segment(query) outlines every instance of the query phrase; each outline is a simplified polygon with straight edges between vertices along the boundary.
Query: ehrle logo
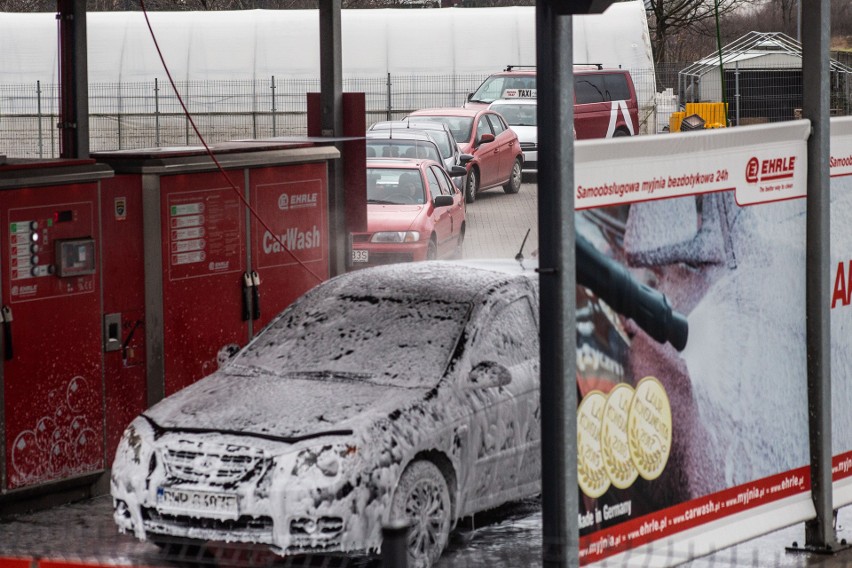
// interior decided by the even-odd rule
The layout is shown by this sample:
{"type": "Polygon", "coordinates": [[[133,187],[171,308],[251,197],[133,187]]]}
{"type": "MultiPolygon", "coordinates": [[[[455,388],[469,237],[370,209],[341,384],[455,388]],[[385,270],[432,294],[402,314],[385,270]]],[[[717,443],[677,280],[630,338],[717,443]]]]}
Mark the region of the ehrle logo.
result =
{"type": "Polygon", "coordinates": [[[746,181],[749,183],[754,183],[770,181],[774,181],[793,178],[795,170],[796,156],[790,156],[783,158],[774,158],[762,160],[752,157],[748,162],[746,168],[746,181]]]}
{"type": "Polygon", "coordinates": [[[306,193],[304,194],[295,194],[291,195],[285,194],[280,194],[278,201],[278,206],[280,210],[314,207],[317,205],[317,193],[306,193]]]}

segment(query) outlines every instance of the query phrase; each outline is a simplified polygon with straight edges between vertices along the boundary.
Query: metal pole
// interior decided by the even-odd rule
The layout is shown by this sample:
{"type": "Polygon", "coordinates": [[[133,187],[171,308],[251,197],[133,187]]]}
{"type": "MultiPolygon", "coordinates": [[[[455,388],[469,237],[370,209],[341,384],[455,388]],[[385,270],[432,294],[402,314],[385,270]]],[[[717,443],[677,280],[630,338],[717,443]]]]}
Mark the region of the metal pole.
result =
{"type": "MultiPolygon", "coordinates": [[[[341,0],[326,0],[319,3],[320,28],[321,134],[325,137],[341,137],[343,130],[342,103],[342,71],[341,0]]],[[[329,161],[330,272],[332,276],[345,272],[346,264],[346,226],[345,221],[343,168],[340,160],[329,161]]],[[[342,152],[342,144],[338,142],[335,147],[342,152]]]]}
{"type": "Polygon", "coordinates": [[[276,85],[275,78],[274,74],[271,78],[271,82],[272,104],[271,108],[272,116],[272,135],[273,137],[277,135],[276,108],[276,85]]]}
{"type": "Polygon", "coordinates": [[[740,85],[739,81],[740,77],[739,66],[738,60],[735,64],[735,101],[736,125],[739,126],[740,124],[740,85]]]}
{"type": "Polygon", "coordinates": [[[42,92],[41,90],[40,81],[37,81],[37,104],[38,138],[38,152],[39,158],[43,158],[43,139],[42,120],[41,97],[42,92]]]}
{"type": "Polygon", "coordinates": [[[405,521],[400,521],[394,524],[384,526],[382,530],[382,541],[381,550],[382,568],[408,568],[408,550],[407,546],[409,526],[405,521]]]}
{"type": "Polygon", "coordinates": [[[392,120],[392,91],[391,74],[387,72],[386,91],[386,120],[392,120]]]}
{"type": "Polygon", "coordinates": [[[159,93],[158,80],[156,77],[154,81],[155,107],[155,143],[156,147],[161,147],[160,130],[160,124],[159,101],[159,93]]]}
{"type": "Polygon", "coordinates": [[[572,16],[558,14],[552,1],[536,0],[536,42],[540,159],[538,175],[539,193],[538,213],[540,264],[541,378],[542,496],[543,534],[542,560],[545,568],[578,566],[578,493],[576,451],[577,430],[576,417],[576,288],[574,214],[573,71],[572,16]]]}
{"type": "Polygon", "coordinates": [[[59,126],[61,134],[60,143],[60,156],[66,159],[89,158],[89,127],[86,24],[86,0],[58,0],[58,11],[57,18],[59,27],[60,49],[60,73],[61,105],[59,126]]]}
{"type": "Polygon", "coordinates": [[[812,0],[807,10],[802,10],[803,117],[811,120],[812,132],[807,144],[808,164],[807,176],[806,255],[806,331],[811,487],[816,519],[806,522],[806,548],[829,551],[836,547],[833,519],[831,419],[830,298],[832,286],[830,271],[830,206],[829,147],[830,138],[829,111],[829,90],[830,0],[812,0]]]}

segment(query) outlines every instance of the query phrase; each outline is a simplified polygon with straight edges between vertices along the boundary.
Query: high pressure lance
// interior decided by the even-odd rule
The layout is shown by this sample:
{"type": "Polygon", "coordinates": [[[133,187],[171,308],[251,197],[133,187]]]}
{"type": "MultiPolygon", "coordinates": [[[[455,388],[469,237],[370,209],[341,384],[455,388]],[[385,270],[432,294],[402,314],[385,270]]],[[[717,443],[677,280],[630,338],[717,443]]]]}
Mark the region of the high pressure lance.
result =
{"type": "Polygon", "coordinates": [[[680,352],[685,348],[688,337],[688,323],[685,317],[671,308],[665,295],[658,291],[636,280],[624,266],[600,252],[584,237],[576,232],[576,261],[577,283],[590,289],[616,312],[634,320],[636,324],[658,342],[663,343],[668,342],[680,352]]]}

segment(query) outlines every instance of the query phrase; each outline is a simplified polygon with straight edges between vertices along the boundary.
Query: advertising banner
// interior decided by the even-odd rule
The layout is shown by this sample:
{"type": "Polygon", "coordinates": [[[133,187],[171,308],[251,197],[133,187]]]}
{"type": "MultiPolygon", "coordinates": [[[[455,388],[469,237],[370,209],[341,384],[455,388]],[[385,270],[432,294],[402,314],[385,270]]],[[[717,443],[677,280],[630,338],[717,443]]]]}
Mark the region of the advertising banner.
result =
{"type": "MultiPolygon", "coordinates": [[[[585,280],[596,284],[578,287],[577,308],[578,454],[580,562],[613,565],[672,565],[815,516],[810,498],[805,321],[805,229],[808,120],[635,139],[577,142],[575,170],[579,281],[583,255],[605,269],[609,277],[585,280]]],[[[834,370],[835,384],[851,370],[850,350],[840,339],[850,326],[835,316],[834,370]]],[[[851,248],[838,239],[843,249],[832,251],[845,275],[837,306],[847,301],[851,248]]],[[[832,205],[836,236],[852,209],[835,184],[832,205]]],[[[849,147],[838,154],[832,173],[852,172],[852,152],[849,147]]],[[[835,447],[847,452],[852,450],[852,424],[847,424],[835,447]]],[[[837,402],[839,408],[848,408],[849,397],[837,402]]],[[[852,306],[834,309],[852,314],[852,306]]]]}
{"type": "Polygon", "coordinates": [[[832,273],[831,318],[832,422],[834,501],[836,507],[852,503],[852,414],[849,410],[852,399],[852,350],[849,339],[852,328],[852,231],[848,230],[852,211],[852,118],[844,117],[831,120],[830,166],[831,184],[831,266],[832,273]]]}

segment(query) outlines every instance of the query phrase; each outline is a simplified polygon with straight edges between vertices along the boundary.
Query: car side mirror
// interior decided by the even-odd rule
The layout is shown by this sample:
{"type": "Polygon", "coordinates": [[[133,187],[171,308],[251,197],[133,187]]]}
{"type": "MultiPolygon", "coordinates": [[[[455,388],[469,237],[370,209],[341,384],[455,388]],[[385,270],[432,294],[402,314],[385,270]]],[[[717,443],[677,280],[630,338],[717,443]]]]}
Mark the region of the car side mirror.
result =
{"type": "Polygon", "coordinates": [[[459,155],[459,160],[461,165],[465,165],[474,159],[474,156],[470,154],[463,153],[459,155]]]}
{"type": "Polygon", "coordinates": [[[478,141],[478,144],[482,144],[490,142],[494,142],[495,138],[494,134],[490,133],[485,133],[480,136],[480,137],[478,141]]]}
{"type": "Polygon", "coordinates": [[[449,195],[439,195],[434,197],[433,202],[433,206],[437,208],[442,207],[447,207],[453,205],[453,196],[449,195]]]}
{"type": "Polygon", "coordinates": [[[452,177],[458,177],[463,176],[467,174],[467,169],[463,166],[455,165],[450,168],[449,175],[452,177]]]}
{"type": "Polygon", "coordinates": [[[512,381],[511,373],[508,368],[501,364],[493,361],[484,361],[477,364],[471,371],[468,377],[467,387],[474,389],[498,387],[508,385],[512,381]]]}

